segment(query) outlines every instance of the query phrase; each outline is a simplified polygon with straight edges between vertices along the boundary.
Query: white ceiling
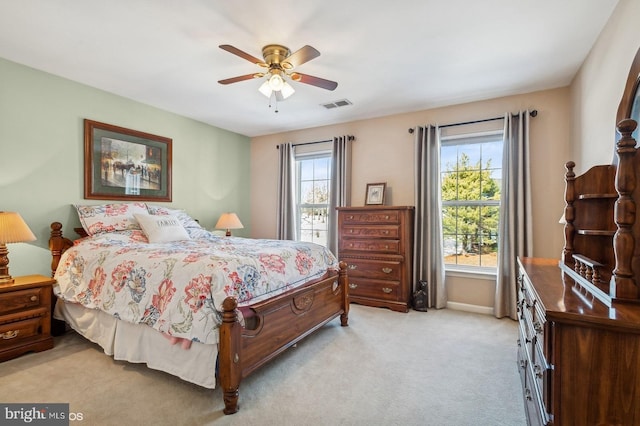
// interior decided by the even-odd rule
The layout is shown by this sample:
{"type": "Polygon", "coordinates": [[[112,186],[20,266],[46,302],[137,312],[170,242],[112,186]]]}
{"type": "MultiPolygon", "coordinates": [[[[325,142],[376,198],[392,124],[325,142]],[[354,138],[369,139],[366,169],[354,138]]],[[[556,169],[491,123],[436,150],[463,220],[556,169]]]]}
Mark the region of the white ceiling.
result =
{"type": "Polygon", "coordinates": [[[256,136],[351,121],[569,85],[613,10],[618,0],[398,0],[394,1],[346,0],[299,1],[289,0],[251,1],[243,0],[0,0],[0,57],[248,136],[256,136]],[[292,81],[296,94],[278,105],[279,113],[257,89],[262,81],[250,80],[224,86],[218,80],[260,71],[259,67],[217,47],[227,43],[261,59],[261,47],[270,43],[282,44],[295,51],[307,44],[319,49],[321,56],[294,69],[299,72],[339,82],[335,92],[292,81]],[[348,98],[352,105],[328,110],[320,105],[348,98]]]}

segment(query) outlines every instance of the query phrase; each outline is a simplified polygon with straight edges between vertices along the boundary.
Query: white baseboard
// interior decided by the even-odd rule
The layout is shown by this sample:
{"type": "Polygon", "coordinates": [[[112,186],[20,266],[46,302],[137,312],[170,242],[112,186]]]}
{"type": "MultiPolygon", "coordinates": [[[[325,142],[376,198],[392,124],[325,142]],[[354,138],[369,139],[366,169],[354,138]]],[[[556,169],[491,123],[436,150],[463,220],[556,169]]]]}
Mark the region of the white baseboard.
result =
{"type": "Polygon", "coordinates": [[[493,315],[494,311],[493,307],[485,306],[474,305],[456,302],[452,302],[448,301],[446,306],[448,309],[457,310],[476,313],[489,315],[493,315]]]}

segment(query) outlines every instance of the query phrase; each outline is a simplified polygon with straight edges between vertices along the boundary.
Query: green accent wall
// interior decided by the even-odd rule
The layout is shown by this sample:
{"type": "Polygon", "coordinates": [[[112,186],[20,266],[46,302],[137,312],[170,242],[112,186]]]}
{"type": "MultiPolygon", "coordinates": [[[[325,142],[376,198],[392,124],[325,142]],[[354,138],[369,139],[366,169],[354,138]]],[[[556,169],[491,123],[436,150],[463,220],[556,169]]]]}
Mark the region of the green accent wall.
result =
{"type": "Polygon", "coordinates": [[[49,276],[50,266],[48,242],[51,221],[62,222],[65,236],[75,238],[73,227],[81,226],[72,204],[103,204],[111,201],[84,200],[84,146],[83,123],[84,118],[172,138],[172,203],[154,203],[185,210],[205,227],[211,230],[220,214],[227,211],[236,211],[245,227],[233,235],[250,236],[250,138],[94,88],[21,65],[0,58],[0,210],[19,212],[37,237],[34,243],[9,244],[10,274],[14,276],[38,273],[49,276]]]}

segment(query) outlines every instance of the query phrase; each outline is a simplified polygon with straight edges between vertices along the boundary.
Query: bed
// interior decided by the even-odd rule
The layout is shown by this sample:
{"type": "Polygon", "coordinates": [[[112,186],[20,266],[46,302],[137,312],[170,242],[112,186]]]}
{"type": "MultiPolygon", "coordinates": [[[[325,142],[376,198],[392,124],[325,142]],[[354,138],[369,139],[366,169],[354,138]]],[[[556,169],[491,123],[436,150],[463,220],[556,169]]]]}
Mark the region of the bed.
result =
{"type": "Polygon", "coordinates": [[[98,206],[76,206],[83,227],[74,229],[81,237],[74,241],[64,236],[61,222],[52,222],[49,245],[52,256],[52,272],[57,282],[54,290],[57,300],[54,315],[86,338],[98,344],[114,359],[146,363],[149,367],[163,371],[204,387],[213,388],[218,385],[222,388],[225,415],[237,412],[241,380],[311,333],[339,316],[341,326],[347,326],[349,309],[346,265],[320,245],[289,241],[265,240],[218,236],[204,229],[183,211],[138,203],[121,203],[98,206]]]}

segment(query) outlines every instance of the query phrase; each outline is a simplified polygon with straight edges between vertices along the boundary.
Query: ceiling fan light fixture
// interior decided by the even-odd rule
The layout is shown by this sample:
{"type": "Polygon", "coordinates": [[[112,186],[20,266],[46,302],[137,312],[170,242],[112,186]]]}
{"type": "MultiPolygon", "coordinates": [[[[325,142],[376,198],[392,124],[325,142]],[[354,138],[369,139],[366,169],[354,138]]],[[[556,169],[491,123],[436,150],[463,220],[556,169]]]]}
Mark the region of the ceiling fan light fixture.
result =
{"type": "Polygon", "coordinates": [[[283,99],[287,99],[290,96],[295,93],[295,89],[285,81],[280,92],[283,98],[283,99]]]}
{"type": "Polygon", "coordinates": [[[268,81],[269,87],[274,91],[280,91],[284,85],[284,80],[280,75],[276,73],[271,76],[268,81]]]}
{"type": "Polygon", "coordinates": [[[269,84],[269,80],[265,80],[262,85],[258,89],[260,93],[261,93],[268,98],[270,98],[272,94],[273,90],[271,88],[269,84]]]}

